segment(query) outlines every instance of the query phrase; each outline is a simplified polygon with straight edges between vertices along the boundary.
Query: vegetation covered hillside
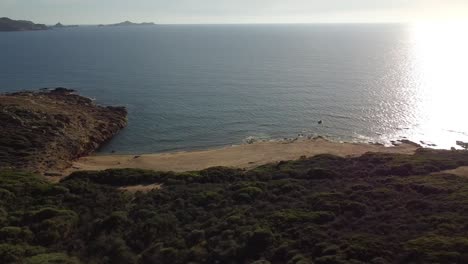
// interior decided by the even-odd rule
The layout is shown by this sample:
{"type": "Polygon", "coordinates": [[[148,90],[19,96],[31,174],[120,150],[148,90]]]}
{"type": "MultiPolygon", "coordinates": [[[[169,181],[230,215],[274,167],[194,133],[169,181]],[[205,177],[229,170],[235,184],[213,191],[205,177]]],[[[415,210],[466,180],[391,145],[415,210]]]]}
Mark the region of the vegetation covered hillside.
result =
{"type": "Polygon", "coordinates": [[[439,171],[468,165],[468,152],[420,150],[413,156],[393,154],[369,154],[355,158],[343,158],[327,155],[263,166],[251,171],[222,168],[214,168],[192,173],[169,173],[135,170],[117,170],[75,173],[58,184],[51,184],[32,174],[6,171],[0,173],[0,263],[197,263],[320,263],[468,263],[468,178],[447,174],[439,171]],[[163,188],[144,193],[121,191],[120,186],[161,183],[163,188]]]}

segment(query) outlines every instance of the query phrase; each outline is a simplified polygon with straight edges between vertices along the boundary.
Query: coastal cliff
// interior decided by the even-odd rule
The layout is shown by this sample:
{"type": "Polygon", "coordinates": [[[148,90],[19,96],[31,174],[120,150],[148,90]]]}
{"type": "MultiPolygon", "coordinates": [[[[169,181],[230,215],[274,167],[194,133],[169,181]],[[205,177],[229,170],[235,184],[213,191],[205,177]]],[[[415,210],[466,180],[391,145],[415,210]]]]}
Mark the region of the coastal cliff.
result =
{"type": "Polygon", "coordinates": [[[0,133],[0,168],[11,168],[42,172],[61,170],[71,166],[71,161],[82,156],[90,154],[115,135],[127,124],[127,110],[123,107],[98,106],[90,99],[74,94],[72,89],[57,88],[53,90],[44,89],[33,92],[19,92],[0,95],[0,122],[2,126],[0,133]]]}
{"type": "Polygon", "coordinates": [[[0,19],[0,31],[26,31],[41,30],[45,30],[49,29],[46,25],[42,24],[36,24],[30,21],[22,20],[13,20],[9,18],[5,17],[1,18],[0,19]]]}

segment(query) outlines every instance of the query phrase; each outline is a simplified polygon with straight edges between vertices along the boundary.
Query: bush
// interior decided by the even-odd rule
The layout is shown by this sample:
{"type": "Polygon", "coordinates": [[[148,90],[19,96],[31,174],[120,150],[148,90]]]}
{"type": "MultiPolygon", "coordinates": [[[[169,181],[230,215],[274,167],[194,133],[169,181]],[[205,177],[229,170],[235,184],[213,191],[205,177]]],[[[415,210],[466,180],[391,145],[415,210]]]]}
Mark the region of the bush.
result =
{"type": "Polygon", "coordinates": [[[266,229],[256,229],[250,236],[247,241],[246,247],[246,251],[249,256],[259,256],[273,244],[273,235],[271,231],[266,229]]]}
{"type": "Polygon", "coordinates": [[[314,211],[306,211],[290,209],[284,209],[286,210],[281,210],[275,213],[271,216],[272,220],[278,224],[287,225],[297,223],[302,223],[309,222],[319,224],[323,224],[335,220],[335,216],[332,212],[314,211]]]}
{"type": "Polygon", "coordinates": [[[12,226],[7,226],[9,227],[4,227],[0,229],[0,241],[2,241],[8,243],[13,243],[30,242],[34,238],[34,234],[27,228],[16,227],[12,226]]]}
{"type": "Polygon", "coordinates": [[[334,171],[326,169],[318,168],[313,168],[315,169],[310,169],[307,173],[307,179],[316,180],[321,180],[325,179],[329,180],[331,179],[335,179],[339,177],[339,174],[334,171]]]}
{"type": "Polygon", "coordinates": [[[53,253],[49,254],[42,254],[27,258],[24,260],[24,264],[77,264],[81,263],[76,258],[72,258],[62,253],[53,253]]]}
{"type": "Polygon", "coordinates": [[[26,250],[25,248],[19,245],[7,244],[0,244],[0,263],[17,263],[24,257],[26,250]]]}
{"type": "Polygon", "coordinates": [[[409,254],[409,261],[425,262],[452,263],[465,263],[468,259],[468,238],[464,237],[448,237],[433,235],[427,235],[409,241],[404,245],[409,254]]]}
{"type": "Polygon", "coordinates": [[[45,208],[37,210],[28,212],[25,217],[26,222],[30,225],[31,230],[36,234],[36,240],[47,245],[55,242],[62,239],[66,239],[71,233],[77,224],[78,222],[78,215],[74,211],[68,210],[61,210],[54,208],[45,208]]]}

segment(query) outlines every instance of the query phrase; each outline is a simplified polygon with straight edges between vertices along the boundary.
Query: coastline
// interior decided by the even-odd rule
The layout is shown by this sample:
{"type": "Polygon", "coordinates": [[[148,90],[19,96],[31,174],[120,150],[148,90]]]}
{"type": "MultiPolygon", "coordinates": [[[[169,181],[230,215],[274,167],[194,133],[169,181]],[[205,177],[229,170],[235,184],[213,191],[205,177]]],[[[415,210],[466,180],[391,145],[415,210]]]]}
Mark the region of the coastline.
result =
{"type": "Polygon", "coordinates": [[[388,147],[377,144],[355,143],[347,143],[333,142],[320,137],[313,139],[302,139],[294,141],[274,142],[258,142],[251,144],[239,145],[213,149],[193,151],[185,151],[169,153],[160,153],[136,155],[95,155],[83,157],[73,162],[72,167],[64,171],[64,175],[68,175],[76,171],[97,171],[109,169],[135,168],[162,171],[172,171],[179,172],[200,170],[205,169],[210,167],[221,166],[245,169],[250,169],[264,164],[273,163],[285,160],[293,160],[298,159],[304,156],[309,157],[324,154],[330,154],[340,156],[358,156],[368,152],[375,152],[409,154],[413,154],[419,147],[414,144],[404,142],[397,146],[388,147]]]}

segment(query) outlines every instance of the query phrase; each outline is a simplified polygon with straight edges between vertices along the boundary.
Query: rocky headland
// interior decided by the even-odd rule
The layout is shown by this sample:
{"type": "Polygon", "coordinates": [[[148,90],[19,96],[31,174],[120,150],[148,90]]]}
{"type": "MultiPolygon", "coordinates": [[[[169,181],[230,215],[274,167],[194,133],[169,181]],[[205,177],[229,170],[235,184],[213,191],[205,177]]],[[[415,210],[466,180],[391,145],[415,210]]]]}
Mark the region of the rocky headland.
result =
{"type": "Polygon", "coordinates": [[[5,17],[1,17],[3,18],[0,18],[0,31],[28,31],[41,30],[45,30],[49,29],[46,25],[42,24],[36,24],[30,21],[22,20],[13,20],[9,18],[5,17]]]}
{"type": "Polygon", "coordinates": [[[72,161],[93,152],[119,132],[127,123],[127,110],[123,107],[98,106],[91,99],[77,95],[73,90],[62,88],[57,88],[52,90],[44,89],[37,91],[28,91],[4,94],[0,94],[0,168],[12,168],[38,172],[51,175],[70,166],[72,161]]]}

